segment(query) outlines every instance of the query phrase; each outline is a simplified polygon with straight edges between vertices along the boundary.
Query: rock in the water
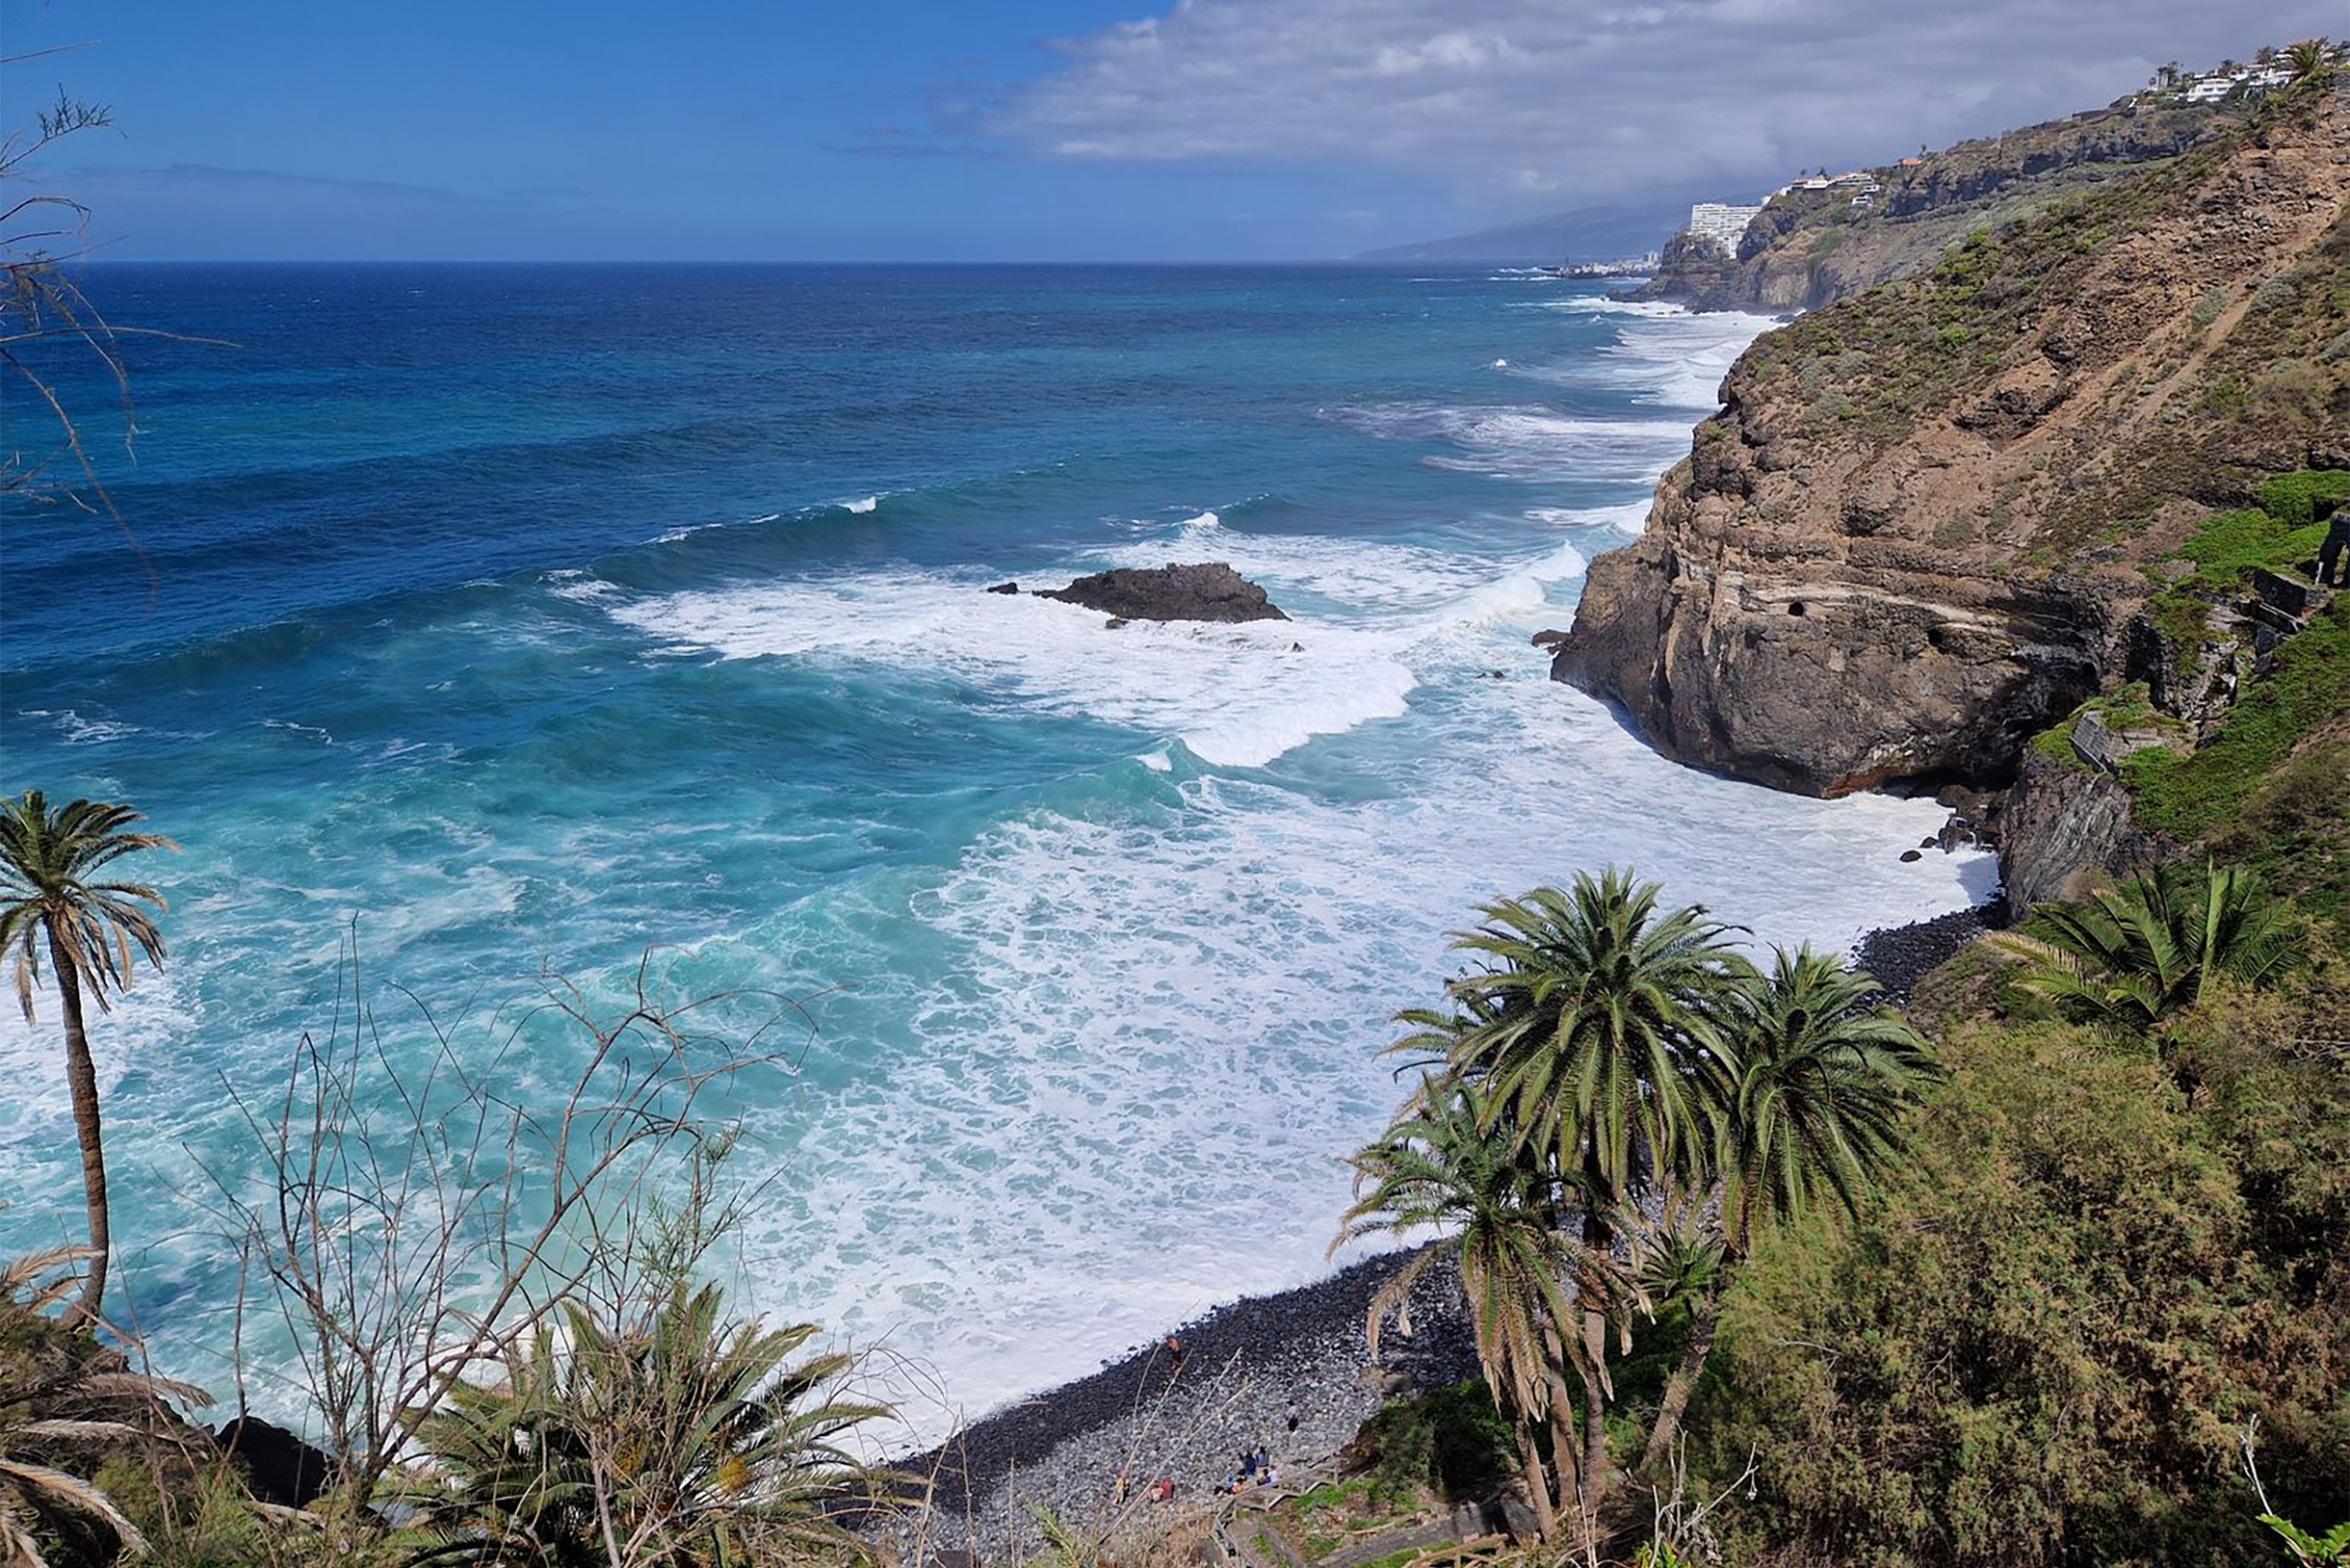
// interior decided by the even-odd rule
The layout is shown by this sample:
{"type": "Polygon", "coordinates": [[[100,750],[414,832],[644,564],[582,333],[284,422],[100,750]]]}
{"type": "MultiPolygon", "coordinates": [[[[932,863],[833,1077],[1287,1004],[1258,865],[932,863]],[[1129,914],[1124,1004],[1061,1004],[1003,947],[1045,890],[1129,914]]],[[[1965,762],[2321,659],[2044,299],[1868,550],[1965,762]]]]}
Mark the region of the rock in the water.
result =
{"type": "Polygon", "coordinates": [[[1020,591],[1018,583],[1014,581],[1006,581],[987,588],[986,591],[993,594],[1015,595],[1020,591]]]}
{"type": "Polygon", "coordinates": [[[1921,851],[1918,849],[1909,849],[1901,852],[1899,859],[1906,864],[1919,861],[1922,857],[1921,851]]]}
{"type": "Polygon", "coordinates": [[[1270,602],[1265,589],[1241,577],[1225,562],[1173,564],[1157,568],[1120,568],[1081,578],[1059,590],[1040,590],[1040,596],[1076,604],[1126,619],[1234,622],[1289,618],[1270,602]]]}
{"type": "Polygon", "coordinates": [[[330,1466],[327,1456],[286,1429],[252,1416],[242,1416],[222,1425],[215,1436],[221,1450],[244,1464],[253,1497],[283,1507],[305,1508],[326,1490],[330,1466]]]}

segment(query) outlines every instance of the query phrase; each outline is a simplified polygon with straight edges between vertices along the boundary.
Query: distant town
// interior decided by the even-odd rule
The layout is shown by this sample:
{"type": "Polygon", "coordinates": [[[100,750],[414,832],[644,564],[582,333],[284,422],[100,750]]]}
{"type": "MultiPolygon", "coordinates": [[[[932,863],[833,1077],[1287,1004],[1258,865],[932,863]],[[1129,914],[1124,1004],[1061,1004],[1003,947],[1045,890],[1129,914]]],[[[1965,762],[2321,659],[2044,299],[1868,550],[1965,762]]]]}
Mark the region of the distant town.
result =
{"type": "MultiPolygon", "coordinates": [[[[1768,203],[1795,192],[1816,192],[1849,188],[1851,211],[1862,214],[1874,208],[1884,189],[1883,176],[1923,166],[1923,156],[1908,156],[1890,165],[1831,174],[1824,169],[1788,181],[1758,204],[1708,201],[1693,203],[1685,227],[1674,238],[1677,244],[1693,244],[1718,250],[1725,259],[1736,259],[1748,229],[1768,203]]],[[[2228,60],[2206,72],[2186,71],[2175,61],[2157,67],[2145,87],[2117,102],[2116,108],[2169,104],[2248,104],[2289,82],[2292,73],[2277,47],[2263,46],[2250,64],[2228,60]]],[[[1561,277],[1605,277],[1645,275],[1661,266],[1661,253],[1653,251],[1642,257],[1567,264],[1551,270],[1561,277]]],[[[2335,60],[2350,59],[2350,42],[2333,48],[2335,60]]]]}

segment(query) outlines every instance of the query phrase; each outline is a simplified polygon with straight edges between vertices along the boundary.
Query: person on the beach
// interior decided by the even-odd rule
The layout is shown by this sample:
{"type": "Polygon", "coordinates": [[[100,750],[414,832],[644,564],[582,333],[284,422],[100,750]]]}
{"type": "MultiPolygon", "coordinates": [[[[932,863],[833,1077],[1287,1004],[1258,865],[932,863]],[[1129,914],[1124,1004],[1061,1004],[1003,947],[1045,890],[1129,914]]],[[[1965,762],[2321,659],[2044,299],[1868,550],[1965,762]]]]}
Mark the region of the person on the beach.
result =
{"type": "Polygon", "coordinates": [[[1257,1473],[1258,1463],[1255,1453],[1251,1451],[1244,1451],[1241,1457],[1239,1475],[1242,1481],[1253,1480],[1257,1473]]]}
{"type": "Polygon", "coordinates": [[[1177,1335],[1169,1334],[1164,1341],[1164,1348],[1169,1358],[1172,1372],[1180,1372],[1184,1364],[1185,1350],[1182,1341],[1177,1335]]]}
{"type": "Polygon", "coordinates": [[[1113,1486],[1113,1504],[1123,1504],[1128,1498],[1130,1487],[1130,1477],[1128,1472],[1121,1470],[1116,1476],[1113,1486]]]}
{"type": "Polygon", "coordinates": [[[1269,1454],[1266,1447],[1260,1444],[1253,1454],[1251,1464],[1254,1471],[1262,1475],[1269,1472],[1271,1465],[1269,1454]]]}
{"type": "Polygon", "coordinates": [[[1293,1436],[1298,1430],[1302,1421],[1302,1412],[1293,1401],[1287,1407],[1286,1418],[1288,1431],[1293,1436]]]}
{"type": "Polygon", "coordinates": [[[1162,1477],[1151,1489],[1149,1496],[1153,1503],[1163,1504],[1171,1502],[1176,1492],[1176,1485],[1170,1477],[1162,1477]]]}

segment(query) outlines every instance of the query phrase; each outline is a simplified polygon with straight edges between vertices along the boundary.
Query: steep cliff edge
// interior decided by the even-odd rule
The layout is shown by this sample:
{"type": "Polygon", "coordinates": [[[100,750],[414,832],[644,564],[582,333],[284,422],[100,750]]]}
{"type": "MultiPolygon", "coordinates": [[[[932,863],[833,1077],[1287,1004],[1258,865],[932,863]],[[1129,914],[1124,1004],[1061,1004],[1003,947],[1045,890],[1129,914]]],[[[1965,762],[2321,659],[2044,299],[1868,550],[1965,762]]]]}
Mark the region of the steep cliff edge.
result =
{"type": "Polygon", "coordinates": [[[1572,632],[1557,646],[1554,674],[1620,703],[1660,749],[1684,761],[1803,793],[1832,795],[1905,778],[2010,782],[2026,742],[2097,692],[2163,661],[2145,611],[2165,584],[2165,561],[2211,508],[2241,504],[2260,478],[2293,469],[2350,467],[2350,100],[2328,70],[2174,160],[2069,196],[1998,235],[1980,232],[1929,271],[1828,307],[1757,341],[1725,380],[1723,411],[1698,428],[1691,457],[1663,478],[1640,543],[1594,562],[1572,632]]]}
{"type": "Polygon", "coordinates": [[[1881,189],[1866,192],[1844,184],[1815,191],[1794,187],[1772,196],[1749,227],[1734,258],[1683,234],[1665,248],[1658,273],[1633,296],[1684,303],[1696,309],[1768,312],[1815,308],[1932,266],[1973,228],[2002,227],[2096,184],[2180,155],[2204,140],[2243,124],[2243,113],[2207,104],[2128,102],[1972,142],[1869,171],[1881,189]]]}

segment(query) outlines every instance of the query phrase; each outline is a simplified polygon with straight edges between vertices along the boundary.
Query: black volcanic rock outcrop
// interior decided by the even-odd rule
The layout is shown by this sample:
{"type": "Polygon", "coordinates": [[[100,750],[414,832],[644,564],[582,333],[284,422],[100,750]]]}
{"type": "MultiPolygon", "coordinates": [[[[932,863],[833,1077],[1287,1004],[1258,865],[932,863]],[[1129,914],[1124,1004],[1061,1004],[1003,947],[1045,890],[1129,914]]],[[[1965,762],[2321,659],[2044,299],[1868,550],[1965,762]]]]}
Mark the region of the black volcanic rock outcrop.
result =
{"type": "Polygon", "coordinates": [[[1265,589],[1242,577],[1225,562],[1173,564],[1155,568],[1121,568],[1083,577],[1060,589],[1037,590],[1039,596],[1084,606],[1120,618],[1169,621],[1240,622],[1289,617],[1270,602],[1265,589]]]}

